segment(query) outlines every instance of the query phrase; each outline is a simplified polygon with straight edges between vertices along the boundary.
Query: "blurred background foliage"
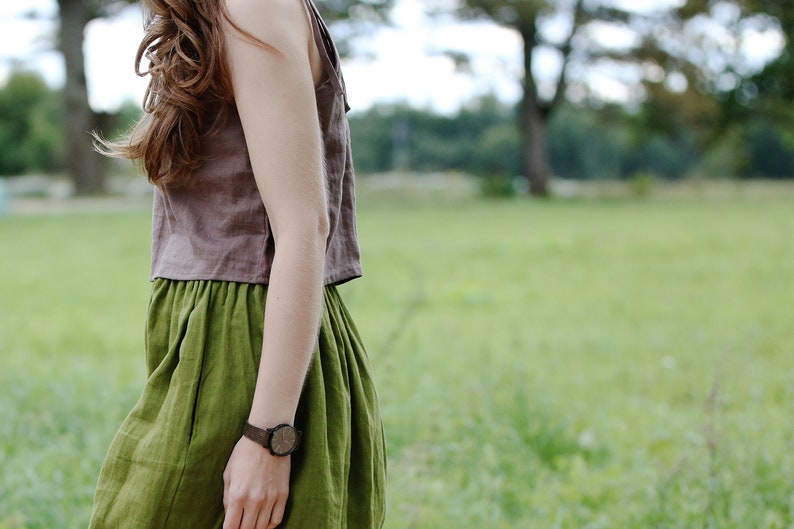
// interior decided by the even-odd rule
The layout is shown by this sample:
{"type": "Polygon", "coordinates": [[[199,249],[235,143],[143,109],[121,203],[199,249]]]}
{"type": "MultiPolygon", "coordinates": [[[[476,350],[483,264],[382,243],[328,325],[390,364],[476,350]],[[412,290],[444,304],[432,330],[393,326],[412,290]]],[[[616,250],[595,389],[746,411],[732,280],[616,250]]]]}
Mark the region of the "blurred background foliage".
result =
{"type": "MultiPolygon", "coordinates": [[[[516,2],[500,0],[432,1],[426,5],[439,20],[469,21],[486,19],[515,31],[524,44],[523,95],[517,103],[507,103],[491,94],[479,96],[451,115],[403,104],[381,104],[351,113],[355,158],[360,175],[392,171],[459,171],[501,184],[509,194],[518,180],[534,195],[546,195],[548,179],[679,179],[693,177],[786,179],[794,176],[794,5],[779,0],[693,0],[649,9],[610,1],[557,0],[516,2]],[[782,38],[778,53],[761,64],[751,64],[747,55],[747,34],[773,32],[782,38]],[[593,72],[613,72],[629,91],[624,98],[611,99],[589,81],[593,72]],[[560,67],[558,74],[538,71],[537,54],[554,54],[560,67]]],[[[39,75],[18,63],[0,89],[0,176],[35,174],[62,175],[73,182],[75,194],[105,194],[108,164],[91,152],[89,135],[79,132],[97,128],[110,137],[126,129],[139,116],[138,103],[129,101],[115,115],[93,111],[88,103],[80,36],[91,19],[114,16],[131,3],[126,0],[58,0],[61,29],[56,43],[66,62],[66,82],[64,88],[49,88],[39,75]]],[[[356,39],[388,23],[393,0],[329,0],[317,2],[333,26],[344,55],[357,54],[356,39]]],[[[463,72],[469,67],[470,52],[445,50],[463,72]]]]}
{"type": "MultiPolygon", "coordinates": [[[[628,179],[640,174],[650,174],[659,179],[697,177],[794,179],[794,136],[784,121],[759,112],[749,116],[702,149],[697,130],[658,108],[659,102],[649,101],[639,109],[629,109],[614,105],[594,107],[565,103],[550,121],[548,135],[548,155],[556,176],[568,179],[628,179]]],[[[453,116],[399,104],[381,104],[350,116],[357,170],[363,175],[396,170],[422,172],[459,171],[485,178],[512,178],[521,174],[521,138],[515,122],[518,109],[488,95],[472,101],[453,116]]],[[[59,125],[63,115],[56,90],[49,88],[37,73],[21,70],[13,73],[0,93],[0,175],[8,176],[32,173],[58,174],[63,171],[63,136],[59,125]]],[[[118,134],[136,120],[140,112],[136,103],[130,102],[121,108],[117,117],[118,128],[110,134],[118,134]]]]}
{"type": "MultiPolygon", "coordinates": [[[[794,178],[794,146],[789,130],[773,120],[760,115],[752,116],[731,134],[723,136],[703,151],[697,144],[696,132],[684,125],[678,125],[666,132],[655,129],[649,111],[634,112],[617,106],[594,108],[565,104],[549,124],[549,156],[556,176],[570,179],[625,179],[641,173],[649,173],[661,179],[677,179],[708,175],[712,177],[771,178],[794,178]]],[[[351,117],[357,168],[365,174],[394,170],[425,171],[457,170],[484,177],[520,175],[520,136],[514,124],[515,109],[500,103],[492,95],[474,101],[454,116],[446,116],[401,105],[381,105],[351,117]]]]}

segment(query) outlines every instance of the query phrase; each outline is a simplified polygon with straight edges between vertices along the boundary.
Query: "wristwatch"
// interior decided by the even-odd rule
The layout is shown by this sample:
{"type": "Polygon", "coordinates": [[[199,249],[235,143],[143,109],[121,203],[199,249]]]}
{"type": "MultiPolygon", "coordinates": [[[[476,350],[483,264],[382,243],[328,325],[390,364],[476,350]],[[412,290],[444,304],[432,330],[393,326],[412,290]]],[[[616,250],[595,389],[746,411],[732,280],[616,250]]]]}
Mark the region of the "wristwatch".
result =
{"type": "Polygon", "coordinates": [[[294,452],[298,447],[302,433],[289,424],[280,424],[272,428],[262,429],[252,425],[246,420],[243,430],[244,436],[268,449],[273,456],[287,456],[294,452]]]}

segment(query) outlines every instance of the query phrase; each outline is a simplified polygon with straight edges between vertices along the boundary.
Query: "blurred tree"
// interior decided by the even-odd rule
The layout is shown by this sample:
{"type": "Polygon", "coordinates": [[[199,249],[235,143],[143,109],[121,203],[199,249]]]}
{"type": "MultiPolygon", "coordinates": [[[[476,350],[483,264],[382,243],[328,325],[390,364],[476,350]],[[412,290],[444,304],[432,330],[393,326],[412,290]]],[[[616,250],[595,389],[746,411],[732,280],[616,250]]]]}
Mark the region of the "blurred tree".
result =
{"type": "MultiPolygon", "coordinates": [[[[550,160],[558,176],[570,179],[630,179],[644,174],[663,179],[676,179],[696,174],[777,178],[794,176],[794,147],[783,141],[788,130],[758,115],[706,151],[699,148],[697,137],[703,133],[684,118],[689,111],[680,111],[674,104],[674,94],[667,93],[670,100],[649,102],[638,109],[612,104],[598,108],[564,103],[554,114],[548,125],[548,143],[550,160]]],[[[491,95],[470,102],[454,116],[441,115],[403,105],[378,105],[366,111],[352,114],[350,121],[356,167],[363,174],[401,169],[412,171],[462,171],[496,183],[510,183],[520,171],[520,135],[515,124],[516,109],[502,103],[491,95]]]]}
{"type": "Polygon", "coordinates": [[[363,23],[367,22],[376,23],[382,23],[389,9],[393,6],[394,0],[316,0],[316,3],[321,10],[325,19],[330,23],[335,23],[341,21],[349,21],[355,23],[363,23]]]}
{"type": "Polygon", "coordinates": [[[744,170],[742,176],[749,177],[776,178],[794,178],[794,144],[791,140],[791,129],[782,127],[778,124],[760,116],[746,122],[743,130],[746,149],[744,170]]]}
{"type": "Polygon", "coordinates": [[[624,176],[622,172],[631,142],[626,124],[626,117],[622,109],[610,107],[598,110],[565,104],[561,106],[551,119],[549,125],[549,157],[557,175],[571,179],[600,179],[619,178],[624,176]]]}
{"type": "Polygon", "coordinates": [[[57,170],[60,166],[61,136],[57,126],[60,120],[57,96],[47,85],[39,74],[25,71],[13,71],[5,86],[0,89],[0,165],[0,175],[12,175],[26,173],[35,170],[50,172],[57,170]]]}
{"type": "Polygon", "coordinates": [[[693,146],[693,133],[686,123],[671,127],[675,134],[646,128],[648,121],[643,112],[629,111],[617,105],[611,105],[596,109],[565,104],[556,112],[549,125],[549,150],[551,162],[559,176],[575,179],[627,179],[639,174],[648,174],[667,179],[681,178],[693,170],[700,158],[693,146]]]}
{"type": "MultiPolygon", "coordinates": [[[[599,101],[619,98],[598,89],[592,81],[594,72],[608,75],[622,84],[626,92],[623,102],[632,103],[654,98],[670,90],[687,95],[690,104],[684,109],[694,114],[677,114],[696,126],[714,118],[714,114],[703,110],[718,110],[717,105],[702,105],[727,84],[751,74],[748,70],[734,67],[740,54],[737,49],[723,46],[726,39],[738,43],[737,35],[748,29],[748,20],[757,23],[766,21],[754,15],[767,4],[779,4],[780,10],[790,13],[791,8],[776,0],[689,0],[680,5],[636,5],[608,0],[455,0],[455,13],[465,19],[490,19],[503,26],[516,30],[522,38],[524,62],[523,94],[520,117],[524,174],[529,181],[531,193],[538,196],[547,195],[547,183],[552,171],[548,160],[547,137],[549,120],[565,99],[599,101]],[[535,61],[541,52],[557,56],[559,67],[556,72],[540,72],[535,61]]],[[[665,127],[667,101],[655,109],[649,108],[648,119],[661,119],[650,126],[665,127]]],[[[436,0],[436,4],[449,6],[449,0],[436,0]]]]}
{"type": "Polygon", "coordinates": [[[668,75],[646,84],[648,96],[642,106],[642,122],[636,121],[638,131],[666,134],[678,141],[688,134],[693,148],[703,154],[711,150],[722,151],[730,144],[730,163],[722,163],[721,174],[747,176],[766,173],[758,170],[748,124],[762,118],[770,120],[770,126],[791,129],[794,124],[794,67],[791,36],[794,29],[794,7],[778,0],[687,0],[680,8],[667,37],[661,40],[664,56],[658,60],[668,69],[668,75]],[[751,60],[749,52],[755,45],[751,39],[763,34],[779,38],[785,42],[778,56],[763,66],[751,60]],[[676,36],[677,43],[671,40],[670,35],[676,36]]]}
{"type": "Polygon", "coordinates": [[[460,170],[483,176],[512,177],[520,171],[519,148],[519,135],[514,124],[514,111],[490,95],[473,101],[454,116],[444,116],[403,105],[378,105],[364,112],[351,115],[350,123],[356,167],[362,174],[395,170],[431,171],[446,170],[460,170]]]}
{"type": "Polygon", "coordinates": [[[58,0],[60,23],[58,47],[63,56],[65,65],[65,83],[63,91],[64,111],[64,163],[67,176],[72,180],[78,195],[91,195],[100,194],[105,191],[105,182],[108,164],[104,157],[93,151],[90,130],[107,130],[113,128],[113,115],[94,111],[89,104],[83,51],[85,28],[90,21],[100,17],[112,16],[127,4],[131,4],[135,0],[58,0]]]}
{"type": "Polygon", "coordinates": [[[342,56],[353,55],[352,44],[356,37],[371,34],[372,30],[388,22],[388,14],[396,0],[315,0],[326,21],[333,26],[333,32],[334,40],[342,56]]]}
{"type": "Polygon", "coordinates": [[[759,153],[777,151],[781,146],[794,151],[794,6],[787,2],[776,0],[735,0],[739,9],[755,15],[755,31],[774,28],[784,40],[781,53],[756,73],[738,77],[735,83],[719,92],[720,110],[718,122],[711,139],[715,142],[723,141],[726,136],[741,136],[740,153],[735,158],[737,172],[744,176],[758,175],[779,177],[785,175],[794,176],[794,169],[783,161],[791,159],[784,155],[773,160],[765,160],[759,153]],[[767,147],[757,140],[764,136],[771,142],[767,147]],[[782,163],[773,169],[770,164],[782,163]],[[769,129],[765,132],[761,131],[764,127],[769,129]],[[788,174],[783,170],[788,167],[788,174]]]}
{"type": "Polygon", "coordinates": [[[524,49],[524,65],[523,96],[519,118],[523,139],[523,171],[529,182],[531,195],[544,196],[548,194],[548,180],[552,174],[548,160],[547,129],[549,118],[564,99],[566,91],[567,71],[573,49],[574,37],[585,21],[586,15],[584,0],[575,0],[571,3],[534,0],[461,0],[458,13],[465,18],[489,18],[502,25],[513,28],[521,35],[524,49]],[[556,49],[561,59],[562,65],[552,91],[545,95],[541,93],[533,65],[536,50],[543,45],[556,49]],[[556,40],[545,38],[540,28],[542,21],[561,16],[567,17],[569,29],[565,37],[556,40]]]}
{"type": "Polygon", "coordinates": [[[707,57],[702,57],[700,82],[702,87],[723,95],[726,103],[752,108],[754,104],[769,98],[775,103],[785,103],[788,111],[794,99],[794,4],[787,0],[688,0],[680,10],[682,18],[687,21],[703,20],[703,13],[710,15],[711,20],[717,20],[730,30],[733,41],[723,45],[721,49],[706,50],[725,54],[725,47],[733,59],[720,67],[708,67],[706,63],[715,63],[707,57]],[[782,39],[783,44],[779,54],[760,69],[749,64],[746,56],[735,48],[750,44],[743,39],[748,35],[757,35],[770,31],[774,32],[782,39]]]}
{"type": "Polygon", "coordinates": [[[710,139],[716,122],[719,118],[720,108],[713,95],[696,89],[693,82],[680,91],[671,91],[661,82],[646,82],[645,89],[648,95],[638,108],[626,116],[626,127],[629,132],[629,140],[623,170],[623,174],[649,173],[664,178],[681,178],[694,168],[699,158],[712,144],[710,139]]]}

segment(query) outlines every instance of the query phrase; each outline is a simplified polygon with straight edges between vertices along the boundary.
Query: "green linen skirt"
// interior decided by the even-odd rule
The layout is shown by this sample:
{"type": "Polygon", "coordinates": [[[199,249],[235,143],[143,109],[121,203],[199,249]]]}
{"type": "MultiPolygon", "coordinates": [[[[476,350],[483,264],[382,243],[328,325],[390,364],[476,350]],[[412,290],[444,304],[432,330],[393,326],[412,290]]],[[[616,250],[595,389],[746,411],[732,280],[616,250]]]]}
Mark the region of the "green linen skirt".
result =
{"type": "MultiPolygon", "coordinates": [[[[90,529],[221,529],[224,515],[222,474],[250,410],[261,352],[267,286],[217,281],[176,281],[161,279],[155,280],[149,306],[145,346],[148,376],[142,395],[113,440],[98,479],[90,529]]],[[[385,447],[379,409],[368,360],[357,331],[335,287],[327,286],[319,336],[296,415],[296,427],[303,432],[300,449],[293,455],[290,494],[282,529],[380,529],[385,515],[385,447]]]]}

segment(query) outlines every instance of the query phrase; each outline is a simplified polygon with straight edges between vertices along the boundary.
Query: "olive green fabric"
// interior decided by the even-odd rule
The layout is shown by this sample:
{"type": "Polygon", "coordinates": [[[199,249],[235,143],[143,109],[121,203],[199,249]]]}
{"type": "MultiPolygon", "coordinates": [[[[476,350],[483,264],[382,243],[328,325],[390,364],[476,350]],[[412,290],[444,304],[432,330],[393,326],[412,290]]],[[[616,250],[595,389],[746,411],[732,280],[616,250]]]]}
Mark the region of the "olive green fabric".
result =
{"type": "MultiPolygon", "coordinates": [[[[114,438],[99,477],[90,529],[221,529],[223,519],[223,471],[249,412],[260,358],[266,285],[210,281],[176,281],[159,279],[154,282],[149,308],[146,338],[147,381],[141,397],[114,438]]],[[[382,527],[385,511],[385,449],[380,416],[368,360],[358,334],[334,286],[325,287],[325,301],[319,337],[297,413],[296,425],[303,433],[300,449],[292,457],[292,473],[286,518],[280,527],[287,529],[366,529],[382,527]]]]}

